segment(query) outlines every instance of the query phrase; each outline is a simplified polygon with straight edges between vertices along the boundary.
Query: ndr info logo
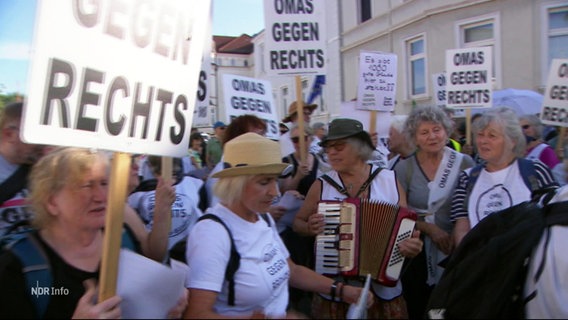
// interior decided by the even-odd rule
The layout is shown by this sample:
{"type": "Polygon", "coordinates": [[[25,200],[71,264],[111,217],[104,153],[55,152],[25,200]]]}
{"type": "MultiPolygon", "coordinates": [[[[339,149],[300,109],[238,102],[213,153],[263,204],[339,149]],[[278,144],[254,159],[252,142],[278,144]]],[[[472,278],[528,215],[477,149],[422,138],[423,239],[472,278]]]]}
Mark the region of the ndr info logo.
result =
{"type": "Polygon", "coordinates": [[[37,299],[37,297],[47,295],[55,296],[58,295],[68,295],[70,291],[66,288],[62,287],[58,288],[52,287],[40,287],[38,281],[36,281],[36,285],[35,287],[31,287],[31,295],[35,295],[37,299]]]}

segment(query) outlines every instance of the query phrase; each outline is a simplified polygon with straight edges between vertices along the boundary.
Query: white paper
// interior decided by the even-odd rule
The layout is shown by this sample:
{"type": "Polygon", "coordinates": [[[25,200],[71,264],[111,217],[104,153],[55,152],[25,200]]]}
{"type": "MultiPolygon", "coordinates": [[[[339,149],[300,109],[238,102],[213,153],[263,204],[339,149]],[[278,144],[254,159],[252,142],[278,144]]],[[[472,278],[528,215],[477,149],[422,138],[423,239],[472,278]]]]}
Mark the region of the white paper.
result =
{"type": "Polygon", "coordinates": [[[367,319],[367,303],[370,286],[371,277],[368,273],[366,281],[361,294],[357,302],[358,303],[351,304],[346,315],[346,319],[367,319]]]}
{"type": "Polygon", "coordinates": [[[185,288],[184,284],[186,275],[180,269],[172,268],[125,249],[121,249],[120,255],[117,285],[117,295],[122,298],[121,308],[122,314],[122,318],[140,319],[144,318],[163,319],[167,318],[168,311],[175,307],[185,288]]]}

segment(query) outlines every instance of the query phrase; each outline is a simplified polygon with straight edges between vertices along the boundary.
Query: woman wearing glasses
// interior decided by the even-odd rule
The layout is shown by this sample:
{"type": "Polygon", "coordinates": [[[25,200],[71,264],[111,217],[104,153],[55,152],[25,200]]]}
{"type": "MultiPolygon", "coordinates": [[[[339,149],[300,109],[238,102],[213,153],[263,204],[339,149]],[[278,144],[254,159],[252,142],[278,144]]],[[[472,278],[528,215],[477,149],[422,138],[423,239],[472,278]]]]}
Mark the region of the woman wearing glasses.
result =
{"type": "MultiPolygon", "coordinates": [[[[406,196],[397,180],[393,171],[386,169],[381,170],[377,167],[367,163],[373,152],[374,146],[368,133],[364,131],[362,124],[358,120],[348,119],[334,119],[329,126],[329,134],[322,142],[322,146],[327,154],[329,163],[333,170],[327,173],[333,182],[329,182],[324,178],[319,178],[311,187],[301,208],[294,221],[294,230],[304,235],[315,236],[323,232],[325,223],[323,215],[316,212],[319,200],[342,200],[346,198],[362,198],[391,203],[406,207],[406,196]],[[339,188],[334,187],[335,183],[339,188]]],[[[373,281],[371,290],[375,295],[375,303],[367,312],[368,318],[407,318],[406,305],[401,295],[402,291],[399,281],[395,287],[385,287],[373,281]]],[[[345,318],[349,306],[328,296],[314,295],[312,307],[312,317],[317,318],[345,318]]],[[[422,242],[419,238],[419,232],[414,232],[412,238],[402,242],[399,247],[401,254],[406,257],[415,257],[422,249],[422,242]]],[[[342,277],[343,281],[350,284],[362,286],[363,284],[358,277],[342,277]]]]}

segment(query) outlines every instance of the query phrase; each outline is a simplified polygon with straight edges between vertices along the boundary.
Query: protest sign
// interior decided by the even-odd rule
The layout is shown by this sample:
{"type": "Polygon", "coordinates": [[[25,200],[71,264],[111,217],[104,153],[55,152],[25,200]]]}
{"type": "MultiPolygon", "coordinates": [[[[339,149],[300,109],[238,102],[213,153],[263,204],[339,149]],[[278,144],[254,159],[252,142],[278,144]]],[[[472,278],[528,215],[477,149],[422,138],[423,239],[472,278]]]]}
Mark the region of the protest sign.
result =
{"type": "Polygon", "coordinates": [[[326,49],[327,45],[327,37],[325,19],[325,0],[290,1],[284,0],[264,0],[265,26],[265,70],[269,76],[284,75],[319,74],[325,74],[326,64],[328,60],[326,49]]]}
{"type": "Polygon", "coordinates": [[[28,89],[29,94],[25,109],[22,137],[27,143],[87,147],[134,153],[149,153],[168,156],[181,156],[186,155],[196,97],[198,77],[204,44],[210,42],[205,31],[210,15],[210,1],[176,1],[172,0],[122,1],[39,1],[28,89]]]}
{"type": "Polygon", "coordinates": [[[479,107],[488,108],[492,106],[492,47],[478,47],[476,48],[452,49],[446,51],[446,106],[452,108],[470,108],[479,107]]]}
{"type": "Polygon", "coordinates": [[[397,58],[396,54],[377,52],[361,51],[360,56],[360,61],[357,106],[358,109],[366,110],[385,111],[394,111],[397,74],[397,58]]]}
{"type": "Polygon", "coordinates": [[[271,83],[268,81],[236,75],[223,74],[224,99],[226,108],[227,122],[231,122],[233,118],[246,114],[253,114],[266,122],[267,128],[266,137],[271,139],[278,140],[280,135],[279,128],[278,114],[274,106],[271,83]]]}
{"type": "Polygon", "coordinates": [[[554,59],[551,64],[548,77],[547,82],[542,109],[540,113],[541,120],[544,124],[553,125],[564,127],[568,127],[568,59],[554,59]]]}

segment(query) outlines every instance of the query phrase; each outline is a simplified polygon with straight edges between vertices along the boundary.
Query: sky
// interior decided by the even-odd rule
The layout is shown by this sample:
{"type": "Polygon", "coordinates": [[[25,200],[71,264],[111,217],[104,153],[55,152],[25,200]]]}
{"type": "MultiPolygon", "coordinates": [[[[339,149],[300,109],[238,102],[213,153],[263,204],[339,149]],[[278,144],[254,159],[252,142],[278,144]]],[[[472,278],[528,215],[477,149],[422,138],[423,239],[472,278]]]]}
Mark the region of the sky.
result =
{"type": "MultiPolygon", "coordinates": [[[[5,94],[17,92],[26,94],[27,73],[29,64],[29,52],[32,42],[35,17],[36,0],[0,0],[0,93],[5,94]]],[[[252,36],[264,29],[263,0],[212,0],[213,26],[213,35],[239,36],[244,33],[252,36]]],[[[190,1],[201,1],[199,0],[186,0],[190,1]]]]}

